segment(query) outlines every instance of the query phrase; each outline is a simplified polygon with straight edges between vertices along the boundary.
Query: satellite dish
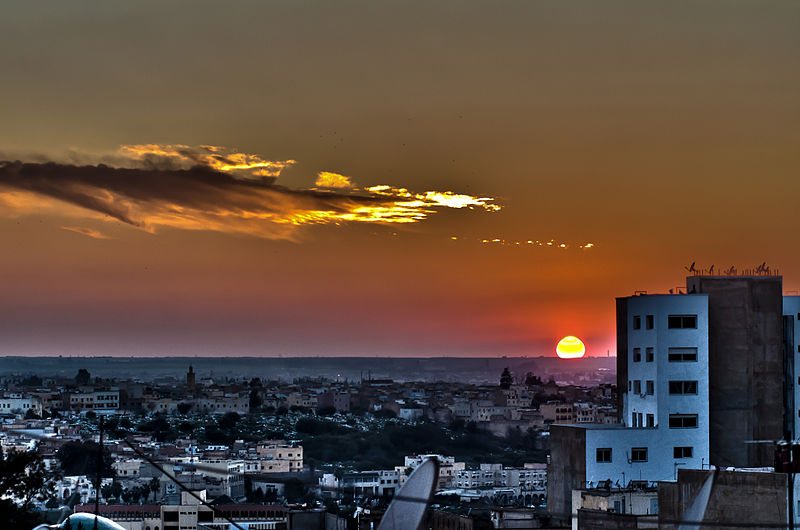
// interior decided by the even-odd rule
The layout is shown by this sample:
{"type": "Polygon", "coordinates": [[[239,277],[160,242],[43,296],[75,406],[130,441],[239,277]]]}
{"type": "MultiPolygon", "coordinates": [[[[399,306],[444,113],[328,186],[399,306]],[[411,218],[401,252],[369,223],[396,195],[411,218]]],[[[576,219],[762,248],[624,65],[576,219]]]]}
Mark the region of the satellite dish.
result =
{"type": "Polygon", "coordinates": [[[58,525],[40,525],[34,528],[34,530],[61,530],[65,528],[68,520],[70,525],[73,530],[77,530],[79,527],[85,530],[125,530],[125,528],[113,521],[104,517],[95,515],[90,513],[79,512],[71,515],[58,525]]]}
{"type": "Polygon", "coordinates": [[[414,530],[419,527],[431,498],[434,494],[439,474],[439,464],[437,459],[428,459],[416,468],[411,474],[392,501],[378,526],[378,530],[414,530]]]}
{"type": "Polygon", "coordinates": [[[703,522],[706,512],[715,478],[714,472],[710,472],[703,484],[690,505],[684,513],[683,518],[684,522],[678,527],[678,530],[700,530],[701,523],[703,522]]]}

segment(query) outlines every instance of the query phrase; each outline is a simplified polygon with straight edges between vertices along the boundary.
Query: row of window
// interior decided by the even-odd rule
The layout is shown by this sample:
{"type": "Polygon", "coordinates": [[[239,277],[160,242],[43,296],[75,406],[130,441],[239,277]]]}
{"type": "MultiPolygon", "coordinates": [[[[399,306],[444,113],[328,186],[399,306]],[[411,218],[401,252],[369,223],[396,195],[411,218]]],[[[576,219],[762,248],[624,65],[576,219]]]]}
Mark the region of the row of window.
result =
{"type": "MultiPolygon", "coordinates": [[[[642,380],[629,380],[629,390],[636,394],[642,394],[642,380]]],[[[647,380],[645,387],[645,395],[654,395],[654,380],[647,380]]]]}
{"type": "Polygon", "coordinates": [[[643,414],[635,412],[632,415],[632,427],[636,428],[639,427],[646,427],[650,428],[655,427],[654,414],[647,413],[646,418],[646,424],[644,421],[643,414]]]}
{"type": "MultiPolygon", "coordinates": [[[[668,383],[668,390],[670,395],[681,395],[688,394],[692,395],[697,394],[698,382],[695,380],[670,380],[668,383]]],[[[642,394],[642,380],[629,380],[628,383],[629,391],[638,394],[642,394]]],[[[645,380],[645,395],[654,395],[654,380],[645,380]]]]}
{"type": "MultiPolygon", "coordinates": [[[[697,362],[697,347],[670,347],[668,350],[668,362],[697,362]]],[[[632,349],[632,358],[633,362],[642,362],[642,349],[637,347],[632,349]]],[[[655,357],[654,347],[646,347],[645,351],[646,355],[646,362],[653,362],[655,357]]]]}
{"type": "MultiPolygon", "coordinates": [[[[630,462],[648,462],[648,447],[632,447],[630,454],[630,462]]],[[[610,463],[613,461],[612,448],[596,448],[596,462],[601,463],[610,463]]],[[[693,454],[693,447],[689,446],[675,446],[673,449],[673,458],[677,459],[692,458],[693,454]]]]}
{"type": "MultiPolygon", "coordinates": [[[[668,315],[667,326],[670,329],[697,329],[697,315],[668,315]]],[[[645,329],[654,329],[654,315],[645,315],[645,329]]],[[[641,316],[637,315],[633,317],[633,329],[638,330],[642,328],[642,320],[641,316]]]]}
{"type": "MultiPolygon", "coordinates": [[[[654,347],[646,347],[646,362],[654,362],[654,347]]],[[[633,362],[641,362],[642,358],[641,352],[641,348],[633,348],[633,362]]]]}
{"type": "MultiPolygon", "coordinates": [[[[697,428],[698,424],[698,414],[669,414],[669,428],[673,429],[682,428],[697,428]]],[[[632,412],[632,427],[636,428],[641,427],[655,427],[654,416],[653,414],[646,414],[646,424],[644,421],[643,413],[639,412],[632,412]]]]}

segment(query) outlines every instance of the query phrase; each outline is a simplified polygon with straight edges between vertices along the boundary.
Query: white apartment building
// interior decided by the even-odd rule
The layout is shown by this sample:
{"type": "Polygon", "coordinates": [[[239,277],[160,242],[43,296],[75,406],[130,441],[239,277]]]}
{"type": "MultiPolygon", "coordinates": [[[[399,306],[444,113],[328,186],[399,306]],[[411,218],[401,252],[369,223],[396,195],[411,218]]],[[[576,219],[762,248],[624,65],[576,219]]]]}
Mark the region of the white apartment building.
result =
{"type": "Polygon", "coordinates": [[[457,471],[453,483],[453,488],[469,488],[473,489],[495,487],[511,488],[518,494],[525,491],[538,490],[544,490],[546,486],[546,464],[526,464],[524,468],[505,467],[501,464],[480,464],[478,469],[465,469],[457,471]]]}
{"type": "Polygon", "coordinates": [[[340,480],[333,474],[326,473],[318,481],[322,495],[336,497],[346,494],[351,494],[355,496],[393,496],[399,487],[399,472],[395,470],[368,470],[345,473],[340,480]]]}
{"type": "Polygon", "coordinates": [[[404,461],[404,466],[396,466],[395,470],[399,473],[399,484],[402,485],[414,469],[429,459],[437,459],[439,463],[439,479],[437,485],[437,490],[444,489],[451,486],[457,472],[465,470],[465,462],[456,462],[454,457],[432,454],[421,454],[413,456],[405,456],[404,461]]]}
{"type": "Polygon", "coordinates": [[[708,296],[703,294],[681,295],[643,295],[626,298],[628,352],[618,352],[628,356],[627,391],[624,396],[621,426],[603,425],[588,428],[586,432],[586,482],[593,484],[609,479],[613,482],[675,480],[677,467],[701,468],[709,463],[708,314],[708,296]]]}
{"type": "Polygon", "coordinates": [[[675,480],[678,467],[701,468],[709,465],[709,396],[708,365],[709,353],[708,296],[704,294],[682,294],[678,295],[640,295],[618,299],[618,343],[627,346],[625,351],[618,351],[618,356],[625,355],[627,359],[618,359],[618,377],[626,386],[622,391],[621,424],[552,425],[551,430],[552,441],[551,463],[548,480],[548,507],[551,514],[566,518],[571,511],[571,489],[592,487],[604,481],[620,485],[675,480]]]}
{"type": "Polygon", "coordinates": [[[37,397],[31,396],[26,396],[21,393],[10,393],[0,398],[0,414],[5,414],[26,413],[31,410],[38,415],[41,415],[42,411],[41,401],[37,397]]]}

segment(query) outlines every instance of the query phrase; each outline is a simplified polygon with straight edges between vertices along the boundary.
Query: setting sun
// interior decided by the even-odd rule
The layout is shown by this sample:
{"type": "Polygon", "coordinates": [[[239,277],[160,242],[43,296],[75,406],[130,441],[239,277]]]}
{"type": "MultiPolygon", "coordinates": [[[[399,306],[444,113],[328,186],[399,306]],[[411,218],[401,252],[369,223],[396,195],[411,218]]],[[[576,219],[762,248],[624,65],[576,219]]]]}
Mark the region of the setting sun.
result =
{"type": "Polygon", "coordinates": [[[585,347],[581,340],[573,336],[567,336],[560,340],[556,348],[557,356],[563,359],[567,359],[582,358],[585,353],[585,347]]]}

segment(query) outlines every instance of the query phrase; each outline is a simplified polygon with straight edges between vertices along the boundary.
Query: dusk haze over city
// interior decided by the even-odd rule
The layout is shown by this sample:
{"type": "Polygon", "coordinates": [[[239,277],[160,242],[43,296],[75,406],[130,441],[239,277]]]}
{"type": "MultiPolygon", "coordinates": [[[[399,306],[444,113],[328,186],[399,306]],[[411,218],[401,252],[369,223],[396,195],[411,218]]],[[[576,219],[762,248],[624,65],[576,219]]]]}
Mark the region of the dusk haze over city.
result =
{"type": "Polygon", "coordinates": [[[3,244],[0,349],[6,355],[486,356],[555,355],[556,342],[569,334],[581,338],[589,355],[615,354],[613,298],[640,290],[665,291],[680,285],[687,266],[753,268],[765,261],[785,274],[787,289],[800,289],[800,262],[794,240],[800,75],[795,2],[680,2],[657,5],[637,2],[508,2],[501,6],[469,1],[388,3],[166,2],[7,5],[0,21],[0,56],[5,67],[0,97],[4,103],[0,150],[0,240],[3,244]]]}
{"type": "Polygon", "coordinates": [[[800,2],[787,0],[642,0],[214,1],[58,2],[6,2],[0,12],[0,526],[31,530],[399,530],[795,528],[800,520],[800,223],[800,2]]]}

